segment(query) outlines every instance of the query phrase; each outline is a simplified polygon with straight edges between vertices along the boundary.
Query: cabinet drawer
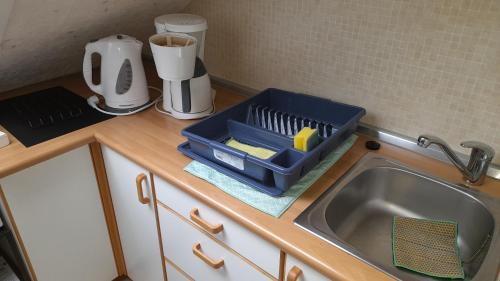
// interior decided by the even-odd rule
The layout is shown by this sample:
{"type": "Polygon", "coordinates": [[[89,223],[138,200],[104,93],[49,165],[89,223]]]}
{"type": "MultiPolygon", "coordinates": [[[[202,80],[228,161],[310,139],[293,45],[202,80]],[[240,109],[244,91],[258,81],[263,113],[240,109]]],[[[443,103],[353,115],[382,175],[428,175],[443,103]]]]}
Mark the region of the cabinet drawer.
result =
{"type": "Polygon", "coordinates": [[[276,278],[279,278],[279,272],[280,250],[272,244],[230,219],[199,201],[162,179],[155,176],[154,180],[157,194],[157,199],[164,204],[188,220],[198,225],[202,228],[207,229],[202,223],[205,222],[214,227],[221,224],[223,228],[220,232],[213,234],[208,231],[206,232],[231,248],[276,278]],[[193,220],[190,214],[195,207],[198,210],[197,215],[203,221],[200,225],[197,219],[193,220]]]}
{"type": "Polygon", "coordinates": [[[195,280],[232,280],[251,281],[264,280],[269,281],[270,279],[265,275],[233,253],[226,249],[220,245],[207,235],[183,220],[177,215],[163,207],[159,206],[158,210],[159,214],[160,226],[162,234],[164,251],[165,256],[183,270],[195,280]]]}
{"type": "Polygon", "coordinates": [[[286,258],[285,277],[285,281],[326,281],[331,280],[312,268],[290,255],[287,255],[286,258]]]}
{"type": "Polygon", "coordinates": [[[181,273],[180,269],[174,264],[171,261],[167,260],[165,264],[166,264],[167,280],[170,281],[193,281],[193,279],[185,275],[185,273],[181,273]]]}

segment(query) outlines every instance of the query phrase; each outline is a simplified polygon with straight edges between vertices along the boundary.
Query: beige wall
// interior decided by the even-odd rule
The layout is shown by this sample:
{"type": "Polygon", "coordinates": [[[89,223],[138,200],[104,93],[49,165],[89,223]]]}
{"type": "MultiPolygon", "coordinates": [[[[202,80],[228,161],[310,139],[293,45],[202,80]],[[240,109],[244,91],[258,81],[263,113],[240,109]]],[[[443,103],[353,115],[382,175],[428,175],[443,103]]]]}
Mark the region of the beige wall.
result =
{"type": "MultiPolygon", "coordinates": [[[[275,87],[317,95],[366,107],[368,114],[362,121],[414,137],[421,133],[431,133],[442,137],[457,149],[460,141],[471,139],[479,140],[492,145],[500,156],[500,1],[494,0],[316,0],[194,0],[185,11],[206,16],[209,23],[206,50],[207,68],[212,74],[249,87],[260,89],[275,87]]],[[[495,162],[500,162],[498,155],[495,162]]]]}
{"type": "Polygon", "coordinates": [[[191,0],[15,0],[0,44],[0,92],[71,73],[81,71],[85,43],[92,39],[118,33],[122,33],[133,36],[145,42],[150,34],[154,33],[153,17],[163,14],[181,11],[191,0]]]}

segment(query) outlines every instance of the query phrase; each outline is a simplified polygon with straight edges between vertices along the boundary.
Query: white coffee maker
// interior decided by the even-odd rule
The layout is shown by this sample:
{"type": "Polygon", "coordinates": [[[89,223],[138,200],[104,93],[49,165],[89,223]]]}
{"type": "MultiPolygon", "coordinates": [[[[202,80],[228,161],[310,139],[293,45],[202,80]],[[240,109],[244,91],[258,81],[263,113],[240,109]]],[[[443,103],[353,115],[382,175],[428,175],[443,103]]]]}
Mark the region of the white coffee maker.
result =
{"type": "Polygon", "coordinates": [[[205,19],[199,16],[187,14],[170,14],[155,18],[155,25],[157,34],[150,37],[150,43],[158,74],[163,80],[163,109],[177,119],[196,119],[211,115],[215,110],[214,104],[215,92],[211,88],[210,79],[203,62],[205,33],[207,29],[207,23],[205,19]]]}
{"type": "Polygon", "coordinates": [[[155,18],[154,22],[156,31],[157,34],[167,32],[185,33],[192,36],[196,38],[198,43],[197,46],[197,56],[202,60],[204,60],[204,54],[205,40],[206,32],[208,28],[207,20],[201,16],[190,14],[167,14],[155,18]]]}

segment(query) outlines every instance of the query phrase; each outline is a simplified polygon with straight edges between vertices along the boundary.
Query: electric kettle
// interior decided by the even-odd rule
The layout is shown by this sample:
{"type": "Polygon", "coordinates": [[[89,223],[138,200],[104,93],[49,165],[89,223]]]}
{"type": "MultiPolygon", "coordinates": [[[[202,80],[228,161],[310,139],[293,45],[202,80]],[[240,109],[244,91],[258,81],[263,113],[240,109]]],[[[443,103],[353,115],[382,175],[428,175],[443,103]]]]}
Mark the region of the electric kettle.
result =
{"type": "Polygon", "coordinates": [[[92,96],[88,101],[90,105],[101,111],[103,110],[110,114],[117,113],[129,113],[141,110],[150,104],[150,99],[143,64],[142,65],[141,52],[143,43],[130,36],[124,35],[114,35],[89,42],[85,47],[85,54],[83,62],[83,72],[84,78],[87,84],[92,91],[103,96],[105,103],[105,108],[101,110],[96,106],[97,98],[92,96]],[[101,65],[100,84],[95,85],[92,81],[92,66],[91,57],[95,52],[101,56],[101,65]]]}

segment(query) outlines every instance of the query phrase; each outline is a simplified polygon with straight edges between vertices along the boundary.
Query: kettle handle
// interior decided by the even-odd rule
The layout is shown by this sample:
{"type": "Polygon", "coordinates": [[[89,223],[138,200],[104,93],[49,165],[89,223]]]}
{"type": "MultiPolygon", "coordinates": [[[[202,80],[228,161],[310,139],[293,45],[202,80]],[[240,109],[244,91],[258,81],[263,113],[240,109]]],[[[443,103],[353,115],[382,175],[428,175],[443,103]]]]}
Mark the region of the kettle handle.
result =
{"type": "Polygon", "coordinates": [[[88,43],[85,48],[85,53],[83,63],[83,75],[86,82],[90,89],[96,93],[101,94],[101,96],[103,92],[102,88],[102,84],[97,84],[97,85],[92,82],[92,68],[91,55],[94,53],[98,53],[102,56],[98,50],[95,42],[91,42],[93,43],[88,43]]]}

